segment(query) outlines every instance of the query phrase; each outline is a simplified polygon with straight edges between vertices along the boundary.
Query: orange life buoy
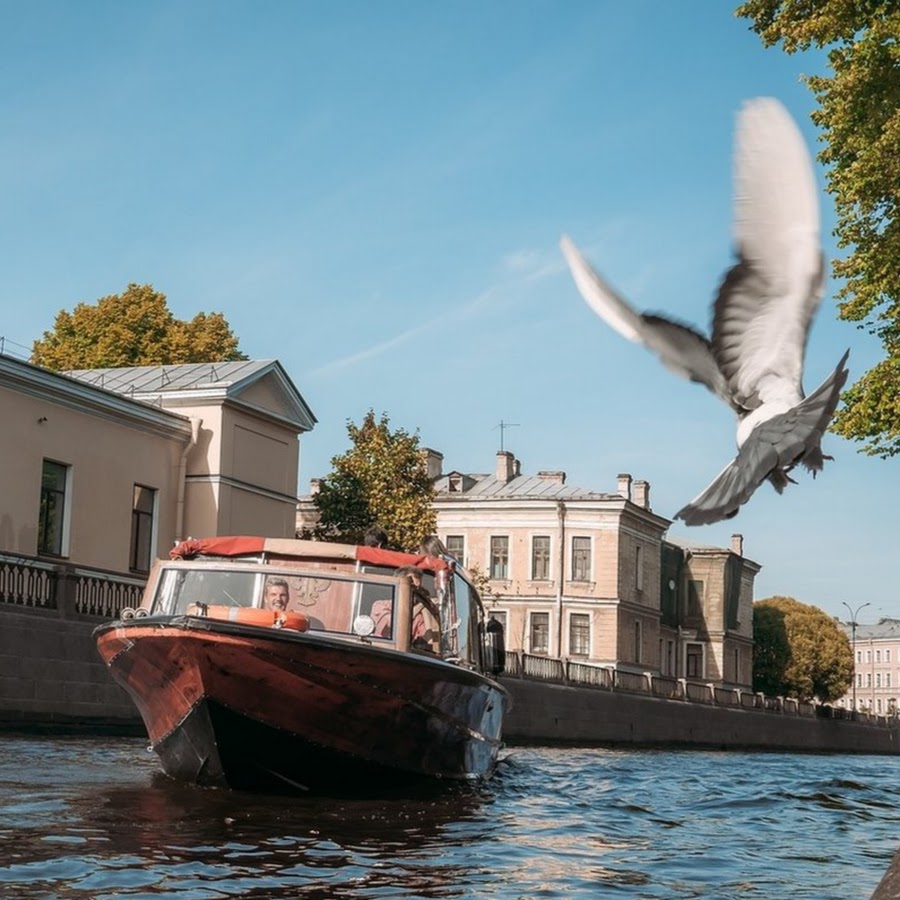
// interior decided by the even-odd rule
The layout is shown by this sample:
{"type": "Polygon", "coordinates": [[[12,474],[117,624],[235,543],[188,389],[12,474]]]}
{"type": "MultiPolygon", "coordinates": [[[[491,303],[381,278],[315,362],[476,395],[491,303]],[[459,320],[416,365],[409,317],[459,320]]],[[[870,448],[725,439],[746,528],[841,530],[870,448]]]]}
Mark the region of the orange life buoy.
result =
{"type": "Polygon", "coordinates": [[[307,631],[309,627],[309,618],[302,613],[291,611],[285,611],[247,607],[239,607],[220,605],[208,605],[206,609],[206,616],[215,619],[236,622],[241,624],[267,627],[286,628],[299,631],[307,631]]]}

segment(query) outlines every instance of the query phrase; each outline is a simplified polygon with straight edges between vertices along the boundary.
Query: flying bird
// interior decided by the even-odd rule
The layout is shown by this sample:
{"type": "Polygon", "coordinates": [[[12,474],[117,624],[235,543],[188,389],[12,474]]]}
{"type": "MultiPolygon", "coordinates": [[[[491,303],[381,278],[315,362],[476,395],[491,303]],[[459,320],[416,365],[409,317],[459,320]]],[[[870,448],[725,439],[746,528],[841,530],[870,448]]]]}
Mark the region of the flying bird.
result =
{"type": "Polygon", "coordinates": [[[737,454],[703,492],[674,515],[689,525],[711,524],[734,516],[765,479],[781,494],[798,463],[815,476],[829,457],[822,454],[821,439],[833,416],[847,375],[848,350],[828,378],[809,396],[804,395],[802,380],[807,335],[823,293],[825,262],[820,244],[817,194],[811,159],[799,130],[783,106],[771,97],[745,102],[737,118],[734,164],[734,232],[737,260],[724,277],[712,307],[712,337],[660,315],[637,313],[586,261],[567,235],[560,242],[579,291],[594,311],[625,338],[646,345],[673,372],[704,385],[737,413],[737,454]]]}

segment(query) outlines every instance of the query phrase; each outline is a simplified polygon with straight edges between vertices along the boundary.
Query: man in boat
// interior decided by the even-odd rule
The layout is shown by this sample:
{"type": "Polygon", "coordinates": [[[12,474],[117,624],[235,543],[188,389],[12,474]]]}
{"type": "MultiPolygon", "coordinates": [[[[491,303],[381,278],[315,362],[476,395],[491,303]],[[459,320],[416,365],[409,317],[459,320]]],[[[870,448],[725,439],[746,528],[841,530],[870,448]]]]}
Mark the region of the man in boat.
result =
{"type": "Polygon", "coordinates": [[[286,611],[288,606],[290,593],[288,583],[284,579],[278,578],[271,578],[267,580],[264,593],[264,607],[271,610],[286,611]]]}

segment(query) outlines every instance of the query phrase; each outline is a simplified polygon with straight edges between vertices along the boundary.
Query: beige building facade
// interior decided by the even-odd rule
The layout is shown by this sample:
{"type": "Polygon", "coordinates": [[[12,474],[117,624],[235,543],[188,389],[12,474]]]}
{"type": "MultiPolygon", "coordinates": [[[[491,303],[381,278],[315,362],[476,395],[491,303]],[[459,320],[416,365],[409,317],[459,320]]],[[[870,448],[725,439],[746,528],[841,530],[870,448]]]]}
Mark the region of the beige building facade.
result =
{"type": "Polygon", "coordinates": [[[853,709],[862,710],[881,715],[897,715],[900,701],[900,619],[882,617],[876,624],[856,624],[855,631],[851,623],[840,625],[850,639],[854,655],[854,683],[850,690],[838,703],[845,708],[853,709]]]}
{"type": "Polygon", "coordinates": [[[155,557],[165,555],[174,542],[184,537],[253,532],[269,536],[293,536],[300,435],[314,427],[315,418],[277,360],[54,373],[0,354],[0,414],[8,426],[0,431],[0,555],[77,565],[142,577],[155,557]]]}
{"type": "MultiPolygon", "coordinates": [[[[519,460],[507,450],[497,454],[493,471],[487,473],[443,472],[443,455],[427,448],[423,452],[436,490],[437,532],[451,553],[482,581],[482,595],[492,615],[504,625],[508,649],[535,655],[561,658],[615,668],[618,672],[649,673],[708,681],[747,689],[752,683],[752,603],[754,578],[761,567],[743,556],[742,538],[735,534],[728,549],[667,539],[670,520],[652,512],[649,483],[619,474],[615,489],[604,493],[567,485],[565,472],[553,470],[524,475],[519,460]]],[[[311,496],[300,498],[297,523],[300,529],[315,524],[316,515],[311,496]]]]}

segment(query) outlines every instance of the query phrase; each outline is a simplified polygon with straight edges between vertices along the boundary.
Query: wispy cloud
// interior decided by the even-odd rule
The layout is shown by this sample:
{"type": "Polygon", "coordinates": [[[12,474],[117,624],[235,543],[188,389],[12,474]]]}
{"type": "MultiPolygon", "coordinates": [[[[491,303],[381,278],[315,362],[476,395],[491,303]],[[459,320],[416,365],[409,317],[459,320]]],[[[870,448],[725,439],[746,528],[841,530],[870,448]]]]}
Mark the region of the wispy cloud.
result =
{"type": "MultiPolygon", "coordinates": [[[[518,250],[504,256],[499,267],[502,273],[496,284],[487,287],[475,296],[453,308],[452,315],[455,323],[474,320],[489,314],[511,294],[521,290],[523,286],[543,279],[557,276],[565,270],[565,264],[555,248],[541,251],[527,250],[518,250]]],[[[405,344],[422,334],[446,324],[448,312],[444,312],[409,328],[405,331],[353,353],[331,361],[305,374],[304,379],[317,379],[330,376],[381,356],[405,344]]]]}

